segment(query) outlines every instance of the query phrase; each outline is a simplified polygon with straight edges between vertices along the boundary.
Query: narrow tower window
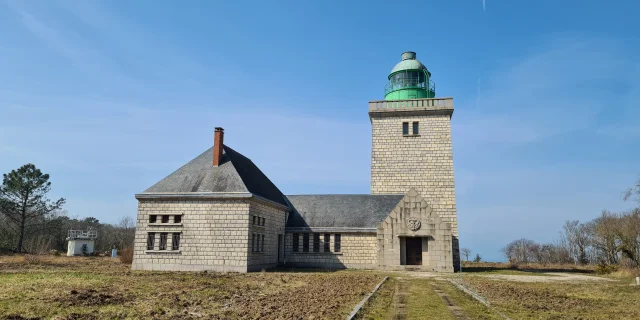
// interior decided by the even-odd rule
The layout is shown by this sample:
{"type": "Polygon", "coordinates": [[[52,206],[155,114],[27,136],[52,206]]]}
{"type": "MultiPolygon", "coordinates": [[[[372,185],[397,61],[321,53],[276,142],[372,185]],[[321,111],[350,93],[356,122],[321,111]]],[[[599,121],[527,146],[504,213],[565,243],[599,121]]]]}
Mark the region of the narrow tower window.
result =
{"type": "Polygon", "coordinates": [[[418,135],[419,133],[419,122],[414,122],[412,123],[413,127],[413,135],[418,135]]]}
{"type": "Polygon", "coordinates": [[[403,130],[403,135],[408,135],[409,133],[409,123],[407,122],[403,122],[402,128],[403,130]]]}

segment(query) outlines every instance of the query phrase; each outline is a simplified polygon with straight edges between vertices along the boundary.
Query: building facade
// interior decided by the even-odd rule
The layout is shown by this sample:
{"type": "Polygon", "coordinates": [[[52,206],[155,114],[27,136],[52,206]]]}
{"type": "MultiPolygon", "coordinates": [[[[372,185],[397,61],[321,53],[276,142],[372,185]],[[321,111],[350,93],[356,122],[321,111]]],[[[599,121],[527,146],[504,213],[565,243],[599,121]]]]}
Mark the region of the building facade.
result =
{"type": "Polygon", "coordinates": [[[435,98],[435,86],[431,80],[431,74],[412,52],[405,52],[388,77],[384,101],[370,101],[368,112],[372,127],[371,193],[360,195],[284,195],[251,160],[223,144],[224,130],[216,127],[214,146],[148,189],[136,196],[139,202],[135,242],[133,268],[147,270],[203,270],[249,272],[279,266],[329,268],[403,269],[451,272],[458,269],[459,259],[457,217],[455,195],[451,130],[450,122],[453,112],[453,98],[435,98]]]}

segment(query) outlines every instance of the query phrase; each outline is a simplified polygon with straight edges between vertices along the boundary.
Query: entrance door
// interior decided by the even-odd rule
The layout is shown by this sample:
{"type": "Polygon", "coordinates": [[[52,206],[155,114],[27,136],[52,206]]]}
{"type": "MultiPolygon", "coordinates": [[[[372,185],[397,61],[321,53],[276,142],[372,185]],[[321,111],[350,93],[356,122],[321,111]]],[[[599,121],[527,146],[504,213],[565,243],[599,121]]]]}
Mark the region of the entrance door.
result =
{"type": "Polygon", "coordinates": [[[406,265],[422,265],[422,238],[418,237],[406,237],[406,265]]]}

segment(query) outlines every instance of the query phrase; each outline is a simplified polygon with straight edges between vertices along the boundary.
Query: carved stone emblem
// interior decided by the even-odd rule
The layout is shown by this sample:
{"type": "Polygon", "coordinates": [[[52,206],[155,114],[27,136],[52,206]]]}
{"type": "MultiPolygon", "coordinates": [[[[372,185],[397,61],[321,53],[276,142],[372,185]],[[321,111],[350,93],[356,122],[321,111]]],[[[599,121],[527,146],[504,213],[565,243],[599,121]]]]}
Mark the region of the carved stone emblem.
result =
{"type": "Polygon", "coordinates": [[[421,221],[418,219],[413,218],[408,220],[408,225],[410,230],[412,231],[416,231],[420,229],[421,225],[421,221]]]}

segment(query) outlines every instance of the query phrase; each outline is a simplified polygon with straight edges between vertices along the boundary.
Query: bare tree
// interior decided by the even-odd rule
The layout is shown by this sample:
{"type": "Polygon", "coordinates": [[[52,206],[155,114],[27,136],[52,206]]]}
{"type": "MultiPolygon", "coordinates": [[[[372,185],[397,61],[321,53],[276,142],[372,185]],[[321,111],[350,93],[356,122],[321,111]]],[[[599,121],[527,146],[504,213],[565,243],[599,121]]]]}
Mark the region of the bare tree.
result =
{"type": "Polygon", "coordinates": [[[462,248],[461,251],[462,253],[465,257],[465,261],[469,262],[469,255],[471,254],[471,250],[467,248],[462,248]]]}
{"type": "Polygon", "coordinates": [[[634,186],[628,189],[624,194],[624,200],[629,200],[633,199],[640,203],[640,178],[639,178],[634,186]]]}
{"type": "Polygon", "coordinates": [[[566,221],[563,227],[569,250],[576,264],[585,264],[589,262],[587,258],[588,248],[590,243],[589,230],[589,226],[581,223],[577,220],[573,221],[566,221]]]}
{"type": "Polygon", "coordinates": [[[117,233],[119,241],[119,248],[121,249],[128,248],[132,248],[133,246],[135,234],[135,228],[136,224],[133,218],[129,216],[124,216],[120,221],[117,226],[117,233]]]}

